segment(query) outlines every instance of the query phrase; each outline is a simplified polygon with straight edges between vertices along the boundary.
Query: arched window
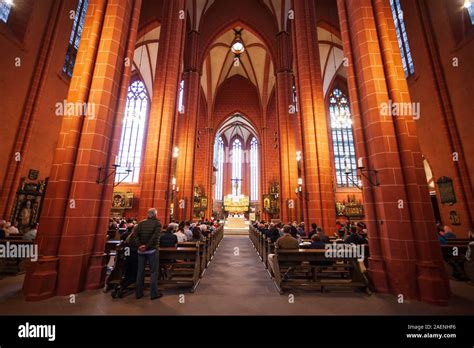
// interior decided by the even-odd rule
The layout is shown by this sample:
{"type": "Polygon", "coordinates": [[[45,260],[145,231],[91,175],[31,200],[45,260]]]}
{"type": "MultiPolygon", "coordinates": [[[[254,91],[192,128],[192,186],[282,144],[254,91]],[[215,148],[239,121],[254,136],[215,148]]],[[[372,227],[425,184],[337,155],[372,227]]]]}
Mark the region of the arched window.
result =
{"type": "Polygon", "coordinates": [[[72,75],[79,46],[86,16],[88,4],[88,0],[79,0],[75,14],[73,25],[69,41],[68,49],[66,55],[65,62],[63,68],[63,72],[67,74],[70,78],[72,75]]]}
{"type": "Polygon", "coordinates": [[[403,67],[405,72],[405,76],[408,77],[414,74],[414,67],[410,49],[403,17],[403,12],[400,4],[400,0],[390,0],[393,18],[395,25],[399,47],[402,59],[403,67]]]}
{"type": "Polygon", "coordinates": [[[242,169],[242,144],[239,139],[235,139],[232,145],[232,195],[237,196],[241,194],[242,169]]]}
{"type": "Polygon", "coordinates": [[[349,106],[349,102],[346,96],[342,93],[340,89],[335,88],[332,92],[329,98],[329,110],[331,121],[331,127],[336,175],[337,186],[342,187],[355,187],[357,182],[356,169],[356,161],[353,134],[352,125],[352,120],[349,106]]]}
{"type": "Polygon", "coordinates": [[[216,178],[216,182],[215,199],[219,201],[223,200],[223,182],[224,160],[224,142],[221,136],[218,140],[217,142],[216,155],[216,162],[215,160],[217,171],[216,178]]]}
{"type": "Polygon", "coordinates": [[[145,86],[142,81],[137,80],[131,83],[128,90],[127,99],[121,137],[118,159],[116,163],[120,165],[117,171],[116,182],[137,183],[139,179],[144,138],[144,132],[145,128],[149,102],[149,98],[146,92],[145,86]],[[127,177],[126,169],[132,170],[127,177]]]}
{"type": "Polygon", "coordinates": [[[258,186],[258,181],[259,177],[258,172],[258,143],[256,138],[255,137],[251,140],[250,147],[250,164],[251,186],[251,200],[253,201],[257,201],[259,197],[258,186]]]}
{"type": "Polygon", "coordinates": [[[11,1],[0,0],[0,20],[4,22],[5,23],[7,23],[10,13],[12,5],[11,1]]]}

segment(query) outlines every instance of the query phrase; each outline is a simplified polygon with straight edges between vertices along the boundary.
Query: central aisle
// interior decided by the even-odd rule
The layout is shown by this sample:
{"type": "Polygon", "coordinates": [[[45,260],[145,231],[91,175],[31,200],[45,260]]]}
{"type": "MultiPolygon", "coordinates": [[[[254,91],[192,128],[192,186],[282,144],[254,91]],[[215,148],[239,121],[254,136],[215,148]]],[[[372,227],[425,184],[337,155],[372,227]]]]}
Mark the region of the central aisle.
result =
{"type": "Polygon", "coordinates": [[[195,295],[200,296],[208,294],[217,299],[212,304],[212,311],[227,313],[230,310],[235,313],[243,313],[248,312],[257,314],[258,308],[254,308],[259,305],[267,307],[262,301],[255,301],[256,297],[262,299],[271,296],[278,298],[280,297],[272,280],[254,249],[248,236],[242,236],[226,235],[222,241],[209,267],[206,271],[196,291],[195,295]]]}

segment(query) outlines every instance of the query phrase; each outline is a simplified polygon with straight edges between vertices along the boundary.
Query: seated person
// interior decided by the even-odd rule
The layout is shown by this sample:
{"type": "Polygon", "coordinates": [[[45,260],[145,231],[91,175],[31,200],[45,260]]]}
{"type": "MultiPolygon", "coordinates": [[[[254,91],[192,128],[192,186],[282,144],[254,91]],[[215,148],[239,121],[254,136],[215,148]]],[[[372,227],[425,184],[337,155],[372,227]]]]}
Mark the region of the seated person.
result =
{"type": "MultiPolygon", "coordinates": [[[[295,249],[299,249],[299,244],[298,240],[294,238],[291,234],[292,226],[286,224],[283,228],[283,236],[279,237],[275,244],[275,248],[278,249],[290,249],[288,250],[295,249]]],[[[274,260],[275,254],[269,254],[268,257],[268,262],[270,266],[272,273],[274,273],[274,260]]]]}
{"type": "Polygon", "coordinates": [[[187,241],[187,237],[185,233],[184,232],[184,224],[182,227],[180,224],[180,226],[176,232],[174,234],[176,235],[178,242],[179,243],[183,243],[187,241]]]}
{"type": "Polygon", "coordinates": [[[350,234],[345,238],[344,242],[348,244],[365,244],[365,240],[357,233],[357,228],[354,226],[352,226],[350,230],[350,234]]]}
{"type": "Polygon", "coordinates": [[[192,239],[189,241],[194,242],[200,242],[204,241],[204,237],[202,236],[201,231],[199,227],[194,227],[192,230],[192,239]]]}
{"type": "Polygon", "coordinates": [[[5,233],[6,231],[6,236],[11,236],[18,235],[19,233],[19,231],[17,227],[13,225],[9,222],[6,222],[5,226],[4,227],[5,233]]]}
{"type": "Polygon", "coordinates": [[[444,234],[444,228],[440,226],[437,227],[438,235],[438,240],[441,246],[442,245],[446,245],[447,243],[447,239],[444,234]]]}
{"type": "Polygon", "coordinates": [[[37,233],[37,230],[38,224],[35,224],[35,226],[28,230],[23,236],[23,240],[33,241],[36,237],[37,233]]]}
{"type": "Polygon", "coordinates": [[[310,238],[315,234],[317,233],[317,228],[318,228],[316,223],[312,223],[311,225],[311,229],[308,235],[309,239],[310,238]]]}
{"type": "Polygon", "coordinates": [[[295,226],[291,225],[290,227],[291,231],[290,232],[291,236],[297,240],[300,245],[303,241],[300,235],[298,234],[297,229],[295,226]]]}
{"type": "Polygon", "coordinates": [[[159,246],[162,247],[176,247],[178,242],[178,238],[177,237],[174,233],[175,228],[174,225],[168,225],[168,226],[165,232],[160,237],[159,242],[159,246]]]}
{"type": "Polygon", "coordinates": [[[457,237],[456,235],[448,225],[444,226],[444,237],[447,239],[456,239],[457,237]]]}
{"type": "Polygon", "coordinates": [[[186,234],[187,241],[191,241],[193,237],[191,225],[189,221],[186,221],[184,225],[184,231],[183,229],[185,236],[186,234]]]}
{"type": "Polygon", "coordinates": [[[280,238],[280,233],[277,227],[273,224],[271,224],[267,234],[267,236],[273,244],[274,243],[280,238]]]}
{"type": "Polygon", "coordinates": [[[310,245],[309,244],[309,249],[325,249],[325,242],[323,242],[317,234],[314,234],[311,238],[312,241],[310,245]]]}
{"type": "Polygon", "coordinates": [[[318,227],[317,230],[317,234],[320,240],[324,243],[330,243],[329,237],[325,235],[324,230],[323,232],[322,228],[318,227]]]}
{"type": "Polygon", "coordinates": [[[295,226],[297,230],[298,235],[302,237],[304,237],[306,235],[304,229],[304,222],[302,222],[297,226],[295,226]]]}

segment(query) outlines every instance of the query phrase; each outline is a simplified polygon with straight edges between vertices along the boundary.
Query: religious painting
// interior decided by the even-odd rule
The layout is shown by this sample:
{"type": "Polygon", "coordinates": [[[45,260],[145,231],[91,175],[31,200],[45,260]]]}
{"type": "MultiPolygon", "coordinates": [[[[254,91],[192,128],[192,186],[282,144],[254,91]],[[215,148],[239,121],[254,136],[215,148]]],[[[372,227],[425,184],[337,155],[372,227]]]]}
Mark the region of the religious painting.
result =
{"type": "Polygon", "coordinates": [[[130,209],[132,208],[133,198],[133,193],[131,192],[114,192],[112,202],[112,208],[115,209],[130,209]]]}
{"type": "Polygon", "coordinates": [[[439,189],[439,193],[442,205],[443,204],[448,205],[452,205],[456,203],[457,202],[453,185],[453,182],[451,178],[443,176],[438,179],[437,184],[439,189]]]}
{"type": "Polygon", "coordinates": [[[17,223],[18,228],[21,232],[25,232],[35,226],[39,221],[41,213],[42,204],[46,190],[47,184],[47,179],[37,182],[26,182],[26,178],[21,178],[19,189],[17,190],[16,197],[12,210],[10,221],[13,223],[17,223]]]}
{"type": "Polygon", "coordinates": [[[266,212],[269,213],[271,209],[271,196],[269,195],[264,195],[263,202],[263,207],[266,212]]]}
{"type": "Polygon", "coordinates": [[[207,197],[201,197],[201,209],[206,210],[208,205],[208,201],[207,197]]]}

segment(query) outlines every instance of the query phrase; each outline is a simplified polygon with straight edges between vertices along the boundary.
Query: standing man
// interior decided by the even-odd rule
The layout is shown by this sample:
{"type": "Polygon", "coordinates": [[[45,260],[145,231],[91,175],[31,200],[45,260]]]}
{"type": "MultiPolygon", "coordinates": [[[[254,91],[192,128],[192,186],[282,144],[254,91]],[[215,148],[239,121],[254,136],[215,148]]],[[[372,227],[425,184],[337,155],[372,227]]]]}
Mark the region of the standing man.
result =
{"type": "Polygon", "coordinates": [[[139,299],[143,297],[145,269],[146,261],[148,261],[151,275],[150,283],[150,298],[153,300],[162,297],[162,293],[158,292],[158,283],[159,259],[157,249],[159,240],[159,236],[161,232],[161,222],[156,218],[157,214],[157,209],[152,208],[147,211],[147,219],[140,222],[137,226],[137,235],[136,235],[138,246],[138,269],[136,283],[136,298],[139,299]]]}

